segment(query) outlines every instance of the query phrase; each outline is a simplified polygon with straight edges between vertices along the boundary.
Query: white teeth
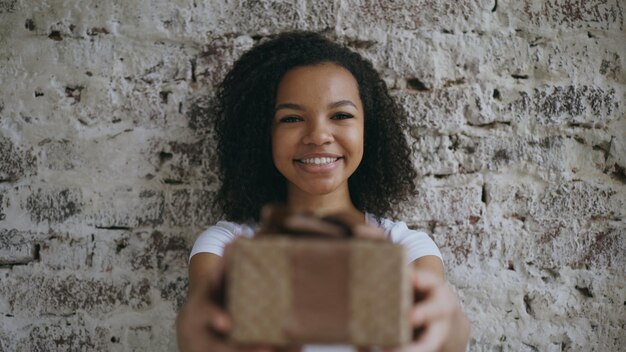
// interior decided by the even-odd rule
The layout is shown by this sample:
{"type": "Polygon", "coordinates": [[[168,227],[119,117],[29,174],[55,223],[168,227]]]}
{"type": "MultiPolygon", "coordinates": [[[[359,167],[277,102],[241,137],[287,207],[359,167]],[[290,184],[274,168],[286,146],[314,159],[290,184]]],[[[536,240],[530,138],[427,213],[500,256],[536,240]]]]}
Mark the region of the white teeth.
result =
{"type": "Polygon", "coordinates": [[[316,158],[304,159],[298,160],[301,162],[307,164],[312,164],[319,165],[328,164],[336,161],[339,158],[333,158],[326,157],[322,158],[316,158]]]}

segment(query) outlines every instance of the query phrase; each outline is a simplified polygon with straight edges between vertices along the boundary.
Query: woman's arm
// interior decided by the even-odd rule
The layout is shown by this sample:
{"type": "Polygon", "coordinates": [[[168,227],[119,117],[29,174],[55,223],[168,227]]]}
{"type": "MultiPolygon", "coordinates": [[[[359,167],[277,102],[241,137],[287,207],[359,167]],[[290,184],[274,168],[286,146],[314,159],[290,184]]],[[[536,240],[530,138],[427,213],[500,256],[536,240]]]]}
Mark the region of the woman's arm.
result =
{"type": "Polygon", "coordinates": [[[223,337],[232,329],[232,320],[225,310],[217,302],[214,295],[216,291],[221,291],[223,283],[221,279],[224,271],[222,257],[209,253],[198,253],[191,258],[189,269],[189,286],[187,299],[177,317],[176,325],[178,346],[181,352],[197,352],[214,351],[225,352],[248,351],[271,351],[267,348],[241,348],[229,344],[223,337]]]}
{"type": "Polygon", "coordinates": [[[200,291],[206,292],[209,288],[209,286],[213,281],[217,280],[217,274],[218,268],[221,264],[221,257],[212,253],[197,253],[191,259],[189,265],[188,273],[189,277],[188,296],[200,291]]]}
{"type": "Polygon", "coordinates": [[[449,352],[466,351],[470,328],[469,320],[461,309],[458,297],[446,283],[443,265],[440,258],[433,256],[424,256],[412,262],[412,284],[417,293],[423,297],[413,308],[411,319],[415,327],[423,329],[417,340],[402,351],[416,351],[449,352]]]}
{"type": "Polygon", "coordinates": [[[189,267],[189,284],[187,298],[180,311],[176,319],[177,340],[180,352],[185,352],[206,351],[210,348],[212,343],[210,334],[208,333],[209,329],[223,327],[224,321],[218,318],[219,314],[215,314],[216,310],[209,300],[209,295],[221,257],[208,253],[195,254],[191,259],[189,267]]]}

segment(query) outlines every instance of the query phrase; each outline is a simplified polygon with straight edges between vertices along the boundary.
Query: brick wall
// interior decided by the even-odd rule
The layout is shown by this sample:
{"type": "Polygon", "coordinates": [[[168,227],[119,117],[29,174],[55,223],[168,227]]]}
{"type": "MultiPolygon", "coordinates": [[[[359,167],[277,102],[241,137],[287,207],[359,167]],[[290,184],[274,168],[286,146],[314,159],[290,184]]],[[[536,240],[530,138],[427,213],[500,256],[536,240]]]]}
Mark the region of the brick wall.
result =
{"type": "Polygon", "coordinates": [[[197,233],[216,220],[207,208],[217,187],[211,125],[200,116],[211,109],[208,97],[233,60],[265,35],[292,28],[322,30],[368,57],[384,76],[394,95],[411,113],[407,128],[420,178],[420,196],[403,205],[398,215],[414,227],[428,229],[443,251],[449,281],[456,287],[472,323],[471,351],[618,351],[626,342],[626,95],[626,4],[621,0],[567,0],[361,1],[357,0],[233,1],[200,1],[0,0],[0,351],[62,350],[175,350],[173,320],[186,292],[186,258],[197,233]]]}

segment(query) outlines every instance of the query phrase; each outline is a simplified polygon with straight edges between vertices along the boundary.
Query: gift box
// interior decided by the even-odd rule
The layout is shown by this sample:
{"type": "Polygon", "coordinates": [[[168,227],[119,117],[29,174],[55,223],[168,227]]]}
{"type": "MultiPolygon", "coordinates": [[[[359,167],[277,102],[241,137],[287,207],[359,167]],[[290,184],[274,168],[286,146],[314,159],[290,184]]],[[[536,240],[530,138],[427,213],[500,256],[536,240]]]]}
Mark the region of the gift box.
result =
{"type": "Polygon", "coordinates": [[[402,246],[383,241],[355,239],[293,238],[285,236],[263,236],[258,238],[237,240],[229,250],[226,271],[226,306],[234,321],[233,329],[229,337],[234,342],[242,344],[270,344],[278,346],[309,344],[349,344],[359,346],[399,346],[409,342],[411,335],[408,314],[412,301],[412,296],[405,250],[402,246]]]}

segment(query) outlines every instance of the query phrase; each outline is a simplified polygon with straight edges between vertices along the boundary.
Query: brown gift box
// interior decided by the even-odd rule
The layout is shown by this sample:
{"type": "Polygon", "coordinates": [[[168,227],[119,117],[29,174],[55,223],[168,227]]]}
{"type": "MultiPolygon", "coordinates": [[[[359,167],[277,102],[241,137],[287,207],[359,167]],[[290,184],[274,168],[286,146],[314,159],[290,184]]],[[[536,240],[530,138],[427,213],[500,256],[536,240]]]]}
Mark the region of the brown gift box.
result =
{"type": "Polygon", "coordinates": [[[321,344],[350,344],[360,346],[399,346],[409,342],[411,335],[408,317],[412,296],[405,250],[402,246],[383,241],[356,239],[292,238],[284,236],[264,236],[259,238],[238,240],[231,247],[227,261],[227,308],[235,322],[230,337],[233,342],[244,344],[261,343],[282,346],[312,343],[321,344]]]}

